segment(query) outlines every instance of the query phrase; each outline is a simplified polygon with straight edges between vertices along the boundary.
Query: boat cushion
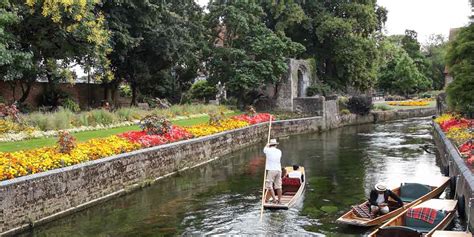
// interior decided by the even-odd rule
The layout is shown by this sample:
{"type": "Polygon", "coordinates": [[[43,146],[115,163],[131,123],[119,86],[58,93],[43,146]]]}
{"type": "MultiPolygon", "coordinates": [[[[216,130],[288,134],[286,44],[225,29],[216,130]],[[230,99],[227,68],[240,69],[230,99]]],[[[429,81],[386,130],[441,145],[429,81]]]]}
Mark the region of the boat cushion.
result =
{"type": "Polygon", "coordinates": [[[301,184],[301,182],[299,178],[294,178],[284,177],[282,180],[282,184],[286,186],[298,186],[298,188],[301,184]]]}
{"type": "Polygon", "coordinates": [[[417,183],[405,183],[401,185],[400,190],[400,197],[403,202],[411,202],[425,195],[431,191],[431,189],[429,186],[417,183]]]}
{"type": "Polygon", "coordinates": [[[352,206],[352,210],[355,215],[359,217],[366,218],[370,218],[374,217],[372,216],[368,205],[366,204],[360,204],[362,205],[358,205],[352,206]]]}
{"type": "Polygon", "coordinates": [[[417,237],[421,236],[421,233],[417,230],[409,227],[403,226],[388,226],[380,228],[376,235],[378,237],[417,237]]]}
{"type": "Polygon", "coordinates": [[[405,215],[405,226],[418,230],[420,232],[424,233],[428,232],[442,221],[446,216],[446,215],[443,211],[439,210],[437,210],[437,214],[433,224],[431,224],[422,220],[410,217],[407,217],[406,213],[405,215]]]}

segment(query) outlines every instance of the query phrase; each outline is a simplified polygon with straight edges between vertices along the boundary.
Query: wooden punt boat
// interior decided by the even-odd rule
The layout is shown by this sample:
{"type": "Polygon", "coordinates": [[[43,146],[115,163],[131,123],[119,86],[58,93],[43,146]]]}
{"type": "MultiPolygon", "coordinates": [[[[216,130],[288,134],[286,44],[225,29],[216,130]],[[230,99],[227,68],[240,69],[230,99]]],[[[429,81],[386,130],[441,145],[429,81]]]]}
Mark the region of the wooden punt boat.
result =
{"type": "Polygon", "coordinates": [[[438,230],[433,233],[432,237],[471,237],[474,235],[470,232],[462,231],[446,231],[438,230]]]}
{"type": "Polygon", "coordinates": [[[429,237],[433,236],[434,232],[438,230],[444,230],[452,221],[455,215],[457,200],[452,200],[433,199],[423,202],[420,201],[412,207],[407,209],[392,219],[370,234],[369,237],[396,237],[400,236],[407,237],[419,237],[424,236],[429,237]],[[431,224],[422,220],[411,217],[407,214],[412,209],[416,209],[418,208],[425,208],[436,213],[436,217],[433,219],[433,223],[431,224]]]}
{"type": "MultiPolygon", "coordinates": [[[[264,203],[264,209],[288,209],[294,205],[302,195],[304,191],[305,187],[305,181],[301,182],[299,178],[292,178],[284,177],[282,180],[282,196],[280,204],[268,203],[264,203]]],[[[305,169],[301,165],[298,170],[303,174],[304,180],[306,180],[305,169]]],[[[293,172],[293,167],[285,167],[288,173],[293,172]]]]}
{"type": "MultiPolygon", "coordinates": [[[[438,177],[440,178],[430,179],[430,182],[426,184],[414,183],[403,183],[397,188],[390,190],[399,196],[404,202],[405,209],[413,206],[416,202],[425,201],[437,197],[445,190],[449,183],[449,177],[438,177]]],[[[389,213],[373,218],[365,218],[357,216],[352,209],[337,219],[337,223],[359,226],[368,227],[380,225],[397,215],[401,213],[404,209],[394,207],[395,202],[390,199],[389,206],[391,211],[389,213]]],[[[368,205],[368,201],[366,201],[358,206],[368,205]]]]}

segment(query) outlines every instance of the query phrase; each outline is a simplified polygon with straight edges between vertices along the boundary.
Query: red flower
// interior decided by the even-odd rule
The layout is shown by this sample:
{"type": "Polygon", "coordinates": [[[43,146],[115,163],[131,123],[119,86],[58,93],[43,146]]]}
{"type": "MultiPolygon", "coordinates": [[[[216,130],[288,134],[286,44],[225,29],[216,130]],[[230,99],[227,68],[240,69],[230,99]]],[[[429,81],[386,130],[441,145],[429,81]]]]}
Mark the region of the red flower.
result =
{"type": "Polygon", "coordinates": [[[128,139],[129,141],[139,143],[143,147],[150,147],[170,143],[181,140],[192,138],[192,134],[188,133],[187,131],[180,127],[173,125],[170,130],[166,133],[162,135],[149,135],[144,131],[132,131],[123,133],[118,136],[128,139]]]}
{"type": "Polygon", "coordinates": [[[255,124],[269,121],[272,116],[272,120],[274,120],[274,118],[271,114],[267,113],[260,113],[254,116],[249,116],[245,114],[231,117],[236,120],[245,121],[251,124],[255,124]]]}

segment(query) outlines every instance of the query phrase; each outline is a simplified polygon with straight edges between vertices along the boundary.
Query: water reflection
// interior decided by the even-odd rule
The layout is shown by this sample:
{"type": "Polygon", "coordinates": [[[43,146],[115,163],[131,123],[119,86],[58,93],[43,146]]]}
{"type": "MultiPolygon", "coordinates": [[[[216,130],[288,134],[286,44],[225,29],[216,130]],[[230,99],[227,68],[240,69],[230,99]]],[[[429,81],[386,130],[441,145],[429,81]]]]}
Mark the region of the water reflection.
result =
{"type": "MultiPolygon", "coordinates": [[[[292,136],[280,142],[284,165],[299,164],[305,166],[308,184],[304,197],[295,207],[287,211],[264,211],[263,223],[259,221],[263,163],[262,144],[247,148],[199,168],[181,173],[177,176],[161,181],[152,186],[83,211],[37,228],[23,236],[135,236],[225,234],[301,234],[319,236],[362,236],[370,230],[336,224],[335,220],[352,205],[365,199],[375,182],[382,181],[395,185],[408,179],[427,179],[441,174],[434,155],[421,148],[432,144],[428,119],[410,119],[384,124],[347,127],[320,134],[292,136]]],[[[457,220],[457,228],[462,228],[457,220]]]]}

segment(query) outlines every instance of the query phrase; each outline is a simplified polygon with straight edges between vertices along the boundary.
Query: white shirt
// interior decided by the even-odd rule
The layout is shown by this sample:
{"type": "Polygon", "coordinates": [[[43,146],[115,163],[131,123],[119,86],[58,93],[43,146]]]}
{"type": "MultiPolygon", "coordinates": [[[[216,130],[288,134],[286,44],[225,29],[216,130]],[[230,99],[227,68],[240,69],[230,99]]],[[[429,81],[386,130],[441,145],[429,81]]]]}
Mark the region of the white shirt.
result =
{"type": "Polygon", "coordinates": [[[281,166],[280,161],[282,154],[281,150],[275,147],[265,147],[263,151],[265,153],[266,157],[266,170],[282,171],[281,170],[281,166]]]}
{"type": "Polygon", "coordinates": [[[378,204],[386,203],[385,202],[384,194],[378,194],[378,196],[376,202],[378,204]]]}
{"type": "Polygon", "coordinates": [[[289,173],[288,176],[290,178],[299,178],[301,180],[302,173],[299,171],[293,171],[289,173]]]}

